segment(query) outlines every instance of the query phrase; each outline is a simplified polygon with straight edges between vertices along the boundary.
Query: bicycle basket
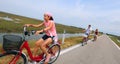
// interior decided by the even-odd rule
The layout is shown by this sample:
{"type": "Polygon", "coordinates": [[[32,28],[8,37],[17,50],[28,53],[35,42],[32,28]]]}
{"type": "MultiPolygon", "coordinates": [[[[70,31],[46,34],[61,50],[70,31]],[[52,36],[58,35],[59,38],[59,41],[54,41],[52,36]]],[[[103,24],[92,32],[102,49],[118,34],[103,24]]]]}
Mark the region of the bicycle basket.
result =
{"type": "Polygon", "coordinates": [[[15,35],[4,35],[3,38],[3,49],[7,51],[8,50],[19,50],[23,42],[23,40],[21,36],[15,35]]]}

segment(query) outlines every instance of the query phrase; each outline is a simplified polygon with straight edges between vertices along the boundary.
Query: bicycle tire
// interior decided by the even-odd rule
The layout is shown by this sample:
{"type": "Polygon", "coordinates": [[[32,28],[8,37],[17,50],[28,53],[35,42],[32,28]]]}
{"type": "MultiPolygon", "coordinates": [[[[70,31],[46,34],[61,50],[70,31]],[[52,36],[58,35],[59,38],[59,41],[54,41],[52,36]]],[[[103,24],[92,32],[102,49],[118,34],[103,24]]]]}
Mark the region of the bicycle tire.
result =
{"type": "MultiPolygon", "coordinates": [[[[57,55],[55,55],[56,57],[55,58],[51,60],[51,57],[50,60],[48,63],[49,64],[51,64],[55,62],[59,56],[60,52],[61,49],[59,44],[54,44],[50,46],[47,51],[48,51],[48,53],[52,54],[49,52],[52,48],[56,46],[58,49],[57,55]]],[[[43,64],[45,60],[46,56],[44,53],[44,55],[43,58],[44,56],[43,60],[40,61],[40,64],[43,64]]]]}
{"type": "MultiPolygon", "coordinates": [[[[18,53],[19,55],[19,51],[7,51],[6,53],[2,54],[0,54],[0,59],[4,59],[5,59],[5,62],[6,62],[6,59],[10,58],[12,58],[9,56],[15,57],[18,53]],[[7,57],[8,57],[8,58],[7,58],[7,57]]],[[[17,64],[27,64],[27,60],[26,56],[22,53],[19,59],[21,60],[22,58],[23,62],[22,63],[20,62],[15,63],[17,64]]],[[[3,64],[7,64],[11,61],[12,60],[10,59],[9,59],[10,61],[8,61],[8,63],[6,63],[3,64]]],[[[2,61],[3,60],[1,60],[1,61],[2,61]]]]}
{"type": "Polygon", "coordinates": [[[48,53],[53,54],[50,52],[49,51],[51,51],[52,48],[57,47],[58,49],[56,54],[55,52],[55,58],[51,59],[50,60],[48,63],[49,64],[54,63],[56,61],[60,54],[60,51],[61,49],[59,44],[54,44],[52,45],[48,48],[48,53]]]}

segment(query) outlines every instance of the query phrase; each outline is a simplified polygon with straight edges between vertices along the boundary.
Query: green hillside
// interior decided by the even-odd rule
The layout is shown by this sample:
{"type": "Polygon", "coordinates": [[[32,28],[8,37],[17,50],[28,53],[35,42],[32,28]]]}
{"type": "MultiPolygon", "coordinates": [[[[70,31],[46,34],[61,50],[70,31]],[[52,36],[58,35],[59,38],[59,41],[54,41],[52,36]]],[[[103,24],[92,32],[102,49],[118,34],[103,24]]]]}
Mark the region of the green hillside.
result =
{"type": "MultiPolygon", "coordinates": [[[[22,32],[23,28],[24,23],[25,24],[29,24],[27,23],[32,24],[30,23],[34,24],[38,24],[42,22],[42,20],[40,20],[32,18],[25,17],[13,14],[2,12],[0,12],[0,32],[17,32],[18,33],[22,32]]],[[[59,33],[63,33],[63,30],[66,30],[67,33],[78,33],[82,32],[82,30],[84,29],[71,26],[68,26],[56,23],[57,32],[59,33]]],[[[38,30],[42,28],[40,28],[28,28],[31,30],[38,30]]]]}

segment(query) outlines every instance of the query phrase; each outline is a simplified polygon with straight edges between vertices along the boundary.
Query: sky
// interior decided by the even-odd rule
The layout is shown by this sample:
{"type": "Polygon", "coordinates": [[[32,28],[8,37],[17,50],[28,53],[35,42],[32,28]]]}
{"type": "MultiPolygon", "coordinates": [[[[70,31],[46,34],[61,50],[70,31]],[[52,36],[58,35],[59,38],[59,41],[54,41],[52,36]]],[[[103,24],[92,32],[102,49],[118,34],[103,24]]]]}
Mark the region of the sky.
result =
{"type": "Polygon", "coordinates": [[[118,35],[120,36],[120,0],[0,0],[0,11],[2,11],[15,14],[29,17],[38,19],[43,20],[43,16],[45,12],[50,12],[53,16],[56,23],[58,23],[66,25],[79,27],[86,28],[90,23],[92,26],[93,30],[98,29],[103,32],[106,33],[108,33],[118,35]]]}

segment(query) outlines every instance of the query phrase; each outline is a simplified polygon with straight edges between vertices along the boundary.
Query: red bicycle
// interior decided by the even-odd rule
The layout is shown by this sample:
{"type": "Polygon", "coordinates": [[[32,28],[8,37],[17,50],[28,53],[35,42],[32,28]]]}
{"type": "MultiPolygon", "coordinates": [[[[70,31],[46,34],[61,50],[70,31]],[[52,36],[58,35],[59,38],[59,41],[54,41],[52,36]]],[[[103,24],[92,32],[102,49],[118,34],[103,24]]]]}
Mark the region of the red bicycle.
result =
{"type": "MultiPolygon", "coordinates": [[[[14,35],[4,35],[3,38],[3,49],[6,51],[4,53],[0,54],[0,64],[28,64],[28,59],[25,53],[22,52],[24,48],[25,50],[26,48],[28,55],[32,61],[39,62],[37,63],[43,64],[46,58],[46,55],[43,53],[42,53],[36,57],[33,57],[32,53],[29,46],[27,39],[26,41],[26,36],[30,35],[30,32],[28,32],[26,28],[28,27],[24,27],[24,36],[23,37],[25,38],[20,37],[22,36],[14,35]]],[[[59,44],[57,43],[55,44],[53,39],[53,44],[46,46],[48,50],[48,54],[49,53],[52,55],[49,62],[47,63],[50,64],[56,61],[60,53],[60,51],[61,49],[59,44]]],[[[34,31],[31,32],[32,34],[33,32],[34,31]]]]}

